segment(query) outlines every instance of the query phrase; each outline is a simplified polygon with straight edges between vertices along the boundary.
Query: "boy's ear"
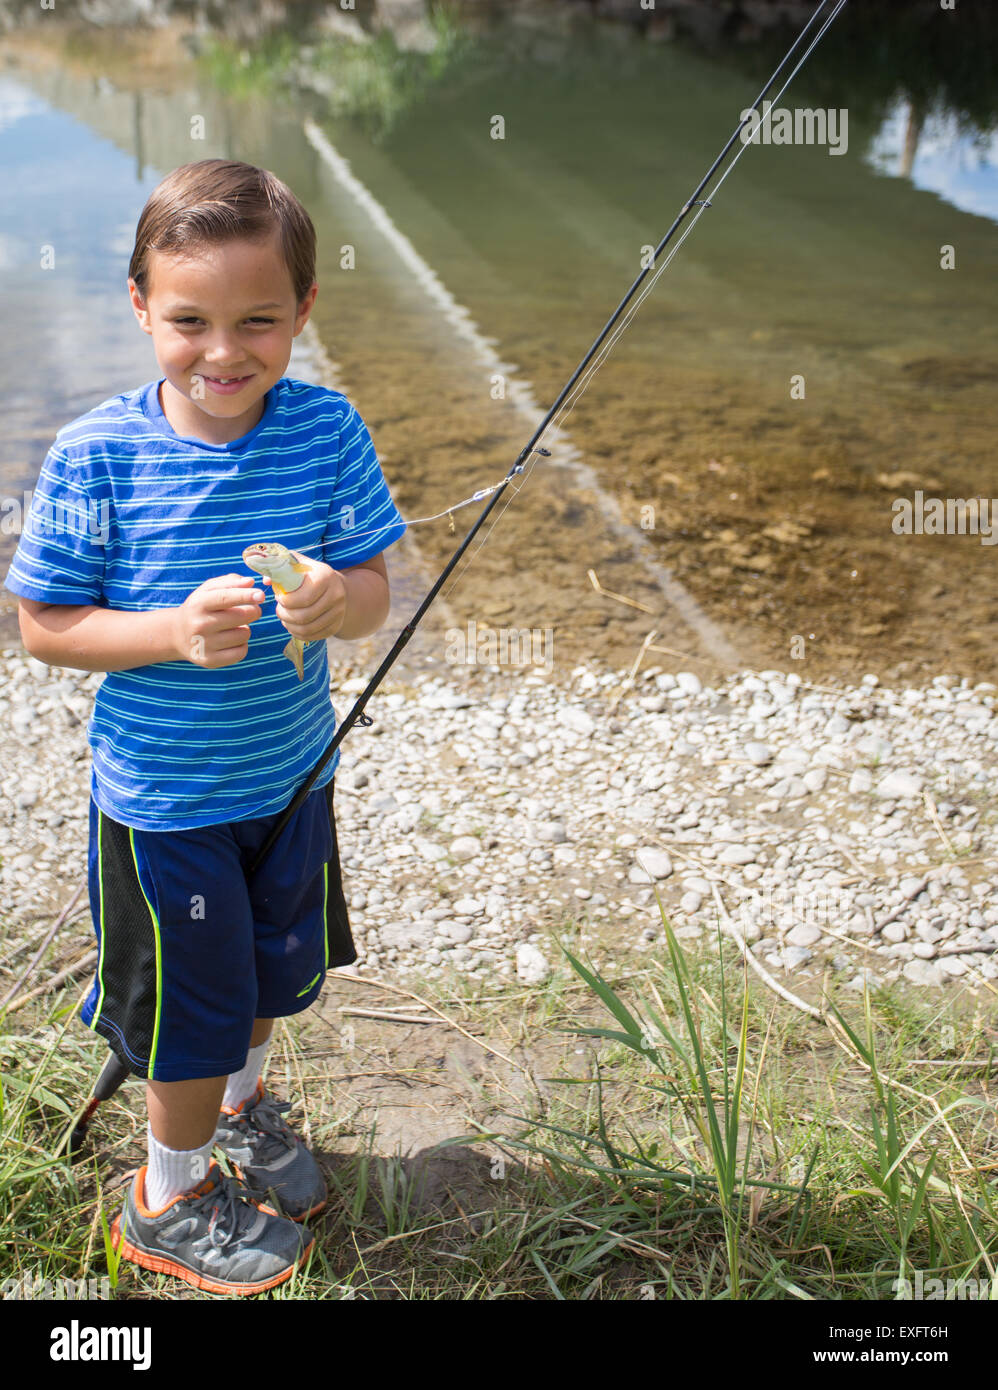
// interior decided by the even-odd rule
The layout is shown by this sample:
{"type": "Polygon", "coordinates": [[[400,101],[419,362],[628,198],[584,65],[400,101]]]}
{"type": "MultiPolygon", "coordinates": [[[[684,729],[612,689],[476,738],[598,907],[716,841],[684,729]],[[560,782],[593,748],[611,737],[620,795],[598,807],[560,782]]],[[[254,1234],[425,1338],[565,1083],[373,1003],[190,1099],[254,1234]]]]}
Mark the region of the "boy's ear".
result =
{"type": "Polygon", "coordinates": [[[308,320],[316,299],[318,290],[317,282],[313,282],[308,292],[298,306],[293,334],[293,336],[298,336],[308,320]]]}
{"type": "Polygon", "coordinates": [[[139,290],[134,279],[130,277],[127,282],[131,303],[140,327],[147,333],[151,334],[150,314],[144,299],[139,290]]]}

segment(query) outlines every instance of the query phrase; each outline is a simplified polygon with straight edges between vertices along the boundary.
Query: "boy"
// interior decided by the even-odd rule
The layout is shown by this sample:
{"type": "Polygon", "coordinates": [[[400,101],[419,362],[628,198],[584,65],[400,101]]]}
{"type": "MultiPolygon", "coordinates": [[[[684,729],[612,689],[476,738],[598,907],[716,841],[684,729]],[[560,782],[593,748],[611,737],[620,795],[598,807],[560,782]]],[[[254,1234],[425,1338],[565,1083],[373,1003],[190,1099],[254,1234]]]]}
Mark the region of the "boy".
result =
{"type": "Polygon", "coordinates": [[[284,1120],[259,1078],[274,1019],[305,1010],[319,995],[326,969],[356,960],[339,874],[332,795],[338,752],[253,879],[246,878],[254,854],[335,731],[324,638],[356,639],[378,630],[389,612],[389,589],[382,552],[405,532],[360,415],[341,394],[284,378],[292,346],[316,299],[312,221],[289,189],[268,172],[233,161],[207,160],[177,168],[152,192],[138,223],[127,285],[139,324],[152,338],[162,379],[111,399],[60,431],[41,471],[30,516],[6,581],[17,595],[24,647],[41,662],[106,673],[87,729],[93,757],[88,886],[100,960],[82,1016],[147,1083],[148,1159],[133,1182],[114,1235],[126,1257],[214,1292],[256,1293],[287,1280],[314,1243],[303,1222],[325,1204],[325,1186],[314,1159],[284,1120]],[[308,568],[301,586],[266,613],[259,578],[238,572],[246,546],[276,539],[293,550],[308,568]],[[303,680],[282,653],[289,634],[305,641],[303,680]],[[240,1178],[225,1178],[210,1155],[215,1144],[227,1153],[240,1178]],[[79,519],[76,526],[46,526],[52,515],[79,519]],[[92,514],[108,519],[95,537],[92,514]]]}

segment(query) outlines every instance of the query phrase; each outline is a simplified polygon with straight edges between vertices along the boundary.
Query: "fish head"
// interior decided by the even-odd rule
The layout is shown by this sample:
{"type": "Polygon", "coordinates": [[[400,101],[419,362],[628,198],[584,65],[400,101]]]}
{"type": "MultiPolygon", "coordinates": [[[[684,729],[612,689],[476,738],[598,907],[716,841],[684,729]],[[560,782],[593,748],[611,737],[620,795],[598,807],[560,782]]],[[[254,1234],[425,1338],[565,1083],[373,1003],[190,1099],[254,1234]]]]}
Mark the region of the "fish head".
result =
{"type": "Polygon", "coordinates": [[[242,553],[243,562],[251,569],[261,574],[270,574],[272,569],[293,560],[292,555],[284,545],[276,542],[260,542],[248,546],[242,553]]]}

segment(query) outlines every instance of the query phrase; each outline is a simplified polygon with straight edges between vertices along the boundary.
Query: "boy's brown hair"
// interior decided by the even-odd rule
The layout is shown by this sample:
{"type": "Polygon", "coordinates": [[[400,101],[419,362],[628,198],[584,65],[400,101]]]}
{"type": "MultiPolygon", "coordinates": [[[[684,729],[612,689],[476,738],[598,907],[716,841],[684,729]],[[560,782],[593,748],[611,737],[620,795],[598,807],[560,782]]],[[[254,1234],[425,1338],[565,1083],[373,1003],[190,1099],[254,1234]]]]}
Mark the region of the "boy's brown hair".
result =
{"type": "Polygon", "coordinates": [[[165,177],[151,194],[139,218],[128,272],[144,300],[148,292],[148,252],[185,252],[239,238],[261,240],[277,229],[284,259],[292,278],[298,305],[305,298],[315,278],[316,240],[314,226],[303,206],[285,184],[268,171],[243,162],[213,159],[182,165],[165,177]]]}

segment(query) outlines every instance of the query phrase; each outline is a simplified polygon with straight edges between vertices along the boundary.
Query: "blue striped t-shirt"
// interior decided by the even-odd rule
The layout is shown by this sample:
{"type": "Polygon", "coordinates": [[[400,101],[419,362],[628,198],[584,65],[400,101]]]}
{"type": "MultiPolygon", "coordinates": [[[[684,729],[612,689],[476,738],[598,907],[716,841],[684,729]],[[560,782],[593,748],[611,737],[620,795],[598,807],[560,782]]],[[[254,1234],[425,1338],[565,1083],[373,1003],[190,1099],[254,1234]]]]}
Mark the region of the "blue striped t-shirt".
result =
{"type": "MultiPolygon", "coordinates": [[[[250,432],[225,444],[176,435],[158,404],[158,381],[112,398],[60,430],[46,458],[5,584],[13,593],[42,602],[136,611],[178,606],[205,580],[229,573],[251,574],[240,557],[246,545],[274,540],[341,570],[375,557],[404,534],[406,527],[387,487],[369,432],[355,407],[339,392],[284,377],[266,393],[262,418],[250,432]]],[[[179,660],[107,673],[97,692],[87,734],[93,754],[92,789],[98,807],[118,821],[146,831],[186,829],[268,815],[284,809],[336,730],[325,641],[305,646],[303,682],[282,652],[290,636],[275,614],[275,600],[268,586],[261,618],[251,624],[247,655],[235,665],[212,670],[179,660]]],[[[315,784],[322,787],[332,778],[341,756],[338,750],[315,784]]]]}

